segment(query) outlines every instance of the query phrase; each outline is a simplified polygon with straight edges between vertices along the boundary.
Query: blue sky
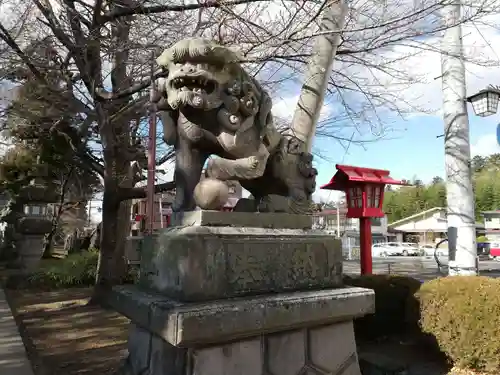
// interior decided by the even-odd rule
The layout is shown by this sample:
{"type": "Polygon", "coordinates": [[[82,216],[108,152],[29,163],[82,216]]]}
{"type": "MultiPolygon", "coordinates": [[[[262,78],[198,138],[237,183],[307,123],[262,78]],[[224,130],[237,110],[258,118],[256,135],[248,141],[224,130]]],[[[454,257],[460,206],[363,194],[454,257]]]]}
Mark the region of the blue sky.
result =
{"type": "MultiPolygon", "coordinates": [[[[316,152],[328,159],[315,158],[316,167],[319,171],[317,187],[323,185],[336,173],[335,163],[391,170],[391,176],[397,179],[411,179],[417,177],[427,183],[435,176],[444,177],[444,138],[435,138],[444,133],[444,123],[440,111],[442,106],[441,57],[438,53],[431,51],[423,51],[417,55],[411,56],[405,47],[398,47],[390,52],[404,57],[393,67],[415,79],[415,84],[404,85],[404,80],[393,79],[379,74],[376,69],[359,67],[353,73],[355,78],[369,87],[371,83],[378,85],[381,93],[394,91],[397,106],[407,112],[406,119],[400,119],[393,111],[376,108],[382,123],[387,126],[383,138],[373,142],[365,142],[362,146],[352,143],[346,153],[345,147],[335,140],[326,138],[317,138],[314,145],[316,152]],[[412,106],[423,109],[423,111],[412,110],[412,106]]],[[[497,29],[476,24],[463,26],[467,96],[471,95],[491,84],[500,86],[500,35],[497,29]]],[[[470,131],[471,156],[477,155],[486,156],[500,152],[500,148],[496,139],[496,129],[500,119],[500,113],[486,118],[477,117],[468,103],[470,131]]],[[[292,108],[293,97],[299,93],[296,86],[279,98],[287,105],[278,104],[277,113],[286,113],[285,108],[292,108]]],[[[358,120],[356,136],[360,139],[370,138],[371,133],[370,124],[358,120]]],[[[325,105],[325,115],[339,115],[339,98],[332,97],[325,105]]],[[[318,190],[315,194],[316,199],[339,200],[340,195],[318,190]]],[[[363,100],[363,96],[354,96],[348,104],[364,108],[358,100],[363,100]]],[[[499,18],[495,14],[490,23],[497,25],[499,18]]],[[[351,129],[341,135],[349,137],[351,129]]],[[[440,43],[440,39],[434,38],[434,44],[440,43]]],[[[366,116],[373,119],[373,113],[366,116]]],[[[333,67],[339,69],[338,62],[333,67]]]]}
{"type": "MultiPolygon", "coordinates": [[[[317,139],[315,146],[323,151],[329,149],[328,157],[338,163],[390,170],[393,177],[399,179],[411,179],[416,176],[426,182],[430,181],[434,176],[444,177],[444,139],[435,137],[444,133],[443,126],[443,119],[437,116],[413,116],[406,120],[401,120],[392,126],[400,132],[388,135],[386,139],[382,139],[372,143],[365,144],[361,147],[353,144],[347,152],[332,139],[317,139]]],[[[500,114],[485,118],[476,117],[470,107],[469,110],[471,150],[473,154],[479,152],[484,155],[495,152],[496,132],[497,123],[500,122],[500,114]],[[483,145],[482,150],[476,150],[483,145]]],[[[336,172],[335,164],[317,157],[316,164],[319,172],[318,185],[328,182],[329,178],[336,172]]]]}

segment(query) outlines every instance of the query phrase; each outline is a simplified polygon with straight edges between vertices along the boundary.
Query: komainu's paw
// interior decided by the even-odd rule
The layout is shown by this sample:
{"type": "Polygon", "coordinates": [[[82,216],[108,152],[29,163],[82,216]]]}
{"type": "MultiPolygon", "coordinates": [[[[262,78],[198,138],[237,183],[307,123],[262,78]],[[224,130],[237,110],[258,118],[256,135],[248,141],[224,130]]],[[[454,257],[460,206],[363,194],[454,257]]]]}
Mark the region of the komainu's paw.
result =
{"type": "Polygon", "coordinates": [[[257,157],[255,156],[250,156],[248,159],[248,163],[249,169],[256,169],[258,167],[259,163],[259,161],[257,157]]]}

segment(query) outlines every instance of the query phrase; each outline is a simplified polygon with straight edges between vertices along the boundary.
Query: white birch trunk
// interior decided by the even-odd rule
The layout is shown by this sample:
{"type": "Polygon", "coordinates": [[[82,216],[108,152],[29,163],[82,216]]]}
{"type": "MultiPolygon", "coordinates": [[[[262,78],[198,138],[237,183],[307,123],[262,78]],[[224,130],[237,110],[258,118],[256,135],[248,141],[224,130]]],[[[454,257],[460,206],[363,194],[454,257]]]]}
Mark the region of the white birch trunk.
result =
{"type": "Polygon", "coordinates": [[[293,135],[305,143],[305,151],[310,152],[311,150],[317,123],[323,103],[333,63],[340,42],[341,32],[344,26],[347,12],[347,8],[343,0],[332,0],[324,10],[320,26],[320,32],[325,33],[315,37],[315,42],[305,79],[293,118],[291,127],[291,131],[293,135]],[[340,32],[326,33],[328,31],[338,31],[340,32]]]}

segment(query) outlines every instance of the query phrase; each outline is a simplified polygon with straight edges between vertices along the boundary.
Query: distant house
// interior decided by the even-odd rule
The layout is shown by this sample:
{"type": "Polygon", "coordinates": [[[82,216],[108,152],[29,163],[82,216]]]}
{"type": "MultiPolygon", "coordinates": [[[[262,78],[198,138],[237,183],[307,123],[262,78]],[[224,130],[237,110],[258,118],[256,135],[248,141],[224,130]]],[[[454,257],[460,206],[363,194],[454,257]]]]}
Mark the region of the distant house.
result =
{"type": "MultiPolygon", "coordinates": [[[[435,207],[399,220],[389,224],[388,229],[389,234],[392,241],[405,242],[434,243],[446,237],[447,229],[447,223],[446,208],[440,207],[435,207]]],[[[484,233],[484,225],[480,223],[476,223],[476,229],[477,235],[484,233]]]]}

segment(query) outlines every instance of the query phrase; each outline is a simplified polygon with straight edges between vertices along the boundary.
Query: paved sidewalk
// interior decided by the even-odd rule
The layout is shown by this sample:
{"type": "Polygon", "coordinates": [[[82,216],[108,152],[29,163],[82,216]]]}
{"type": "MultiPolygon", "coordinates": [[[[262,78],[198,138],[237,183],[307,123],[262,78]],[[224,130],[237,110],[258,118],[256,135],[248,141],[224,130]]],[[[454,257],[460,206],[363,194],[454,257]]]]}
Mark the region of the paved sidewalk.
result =
{"type": "Polygon", "coordinates": [[[21,338],[15,321],[13,317],[9,306],[6,299],[4,291],[0,287],[0,375],[33,375],[31,365],[27,357],[24,345],[21,338]]]}

